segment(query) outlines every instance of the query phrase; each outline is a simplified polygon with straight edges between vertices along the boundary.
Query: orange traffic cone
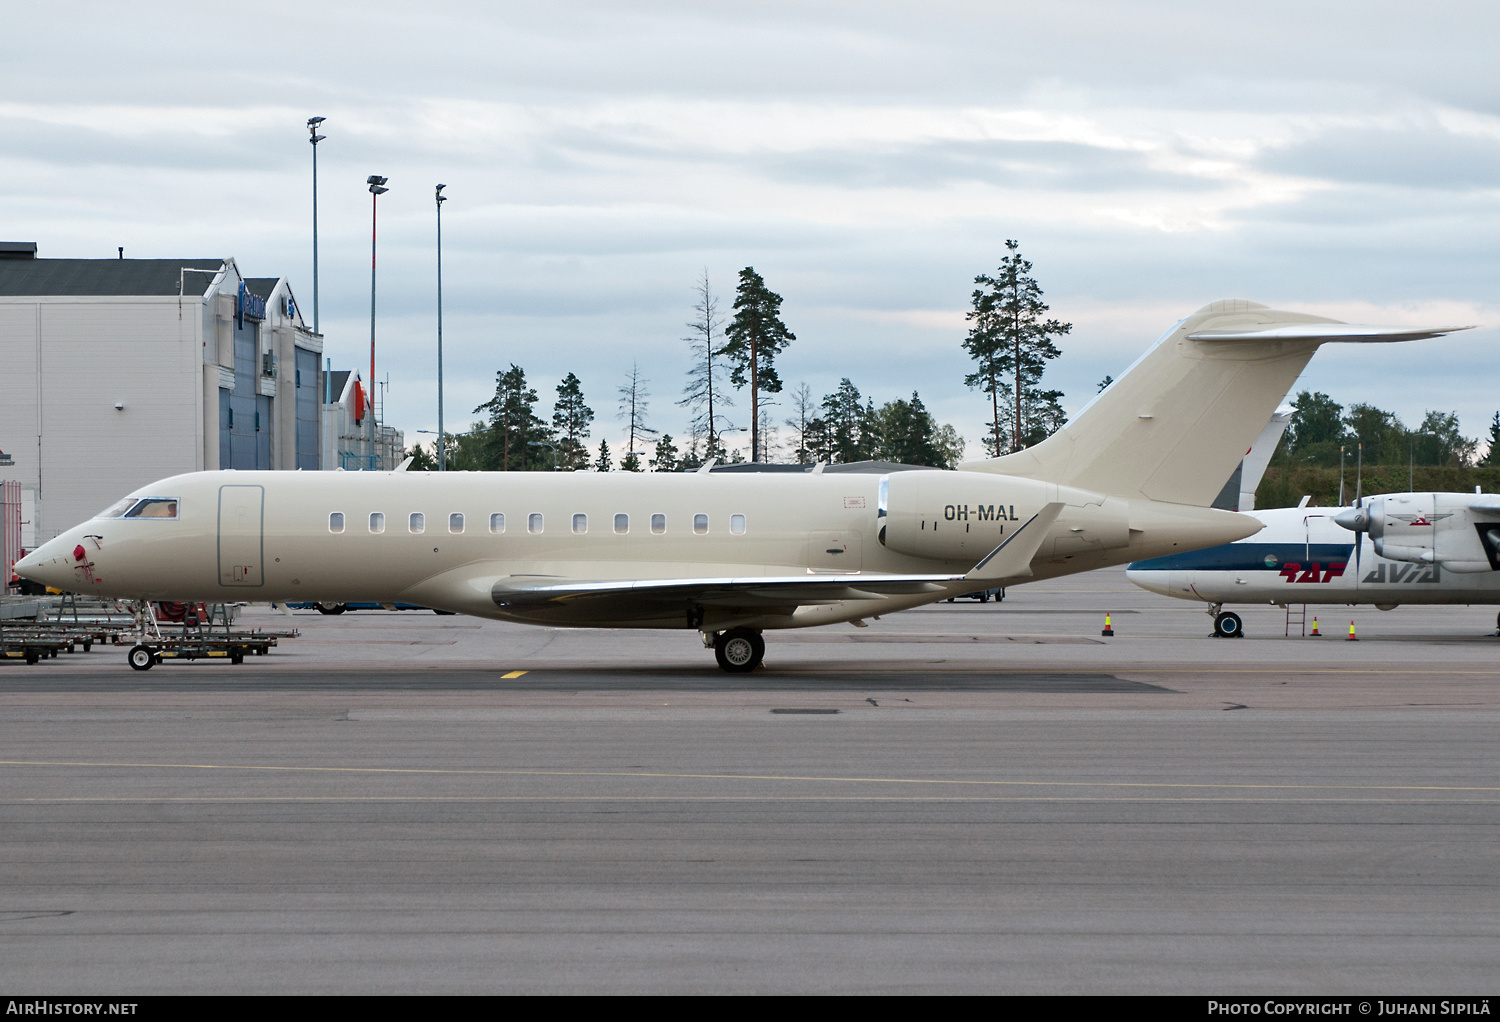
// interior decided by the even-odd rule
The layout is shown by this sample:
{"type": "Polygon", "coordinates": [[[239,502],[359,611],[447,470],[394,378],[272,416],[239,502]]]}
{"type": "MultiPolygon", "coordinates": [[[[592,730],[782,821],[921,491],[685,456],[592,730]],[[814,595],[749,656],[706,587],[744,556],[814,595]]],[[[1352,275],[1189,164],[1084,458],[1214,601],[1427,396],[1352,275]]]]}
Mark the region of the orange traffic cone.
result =
{"type": "Polygon", "coordinates": [[[1312,627],[1310,635],[1313,637],[1320,637],[1321,633],[1320,634],[1317,618],[1314,616],[1312,623],[1312,627]]]}
{"type": "Polygon", "coordinates": [[[1101,632],[1102,637],[1113,637],[1115,633],[1112,628],[1111,620],[1111,616],[1109,612],[1106,613],[1104,628],[1101,632]]]}
{"type": "Polygon", "coordinates": [[[1346,641],[1358,641],[1355,632],[1355,625],[1353,621],[1350,621],[1349,633],[1346,641]]]}

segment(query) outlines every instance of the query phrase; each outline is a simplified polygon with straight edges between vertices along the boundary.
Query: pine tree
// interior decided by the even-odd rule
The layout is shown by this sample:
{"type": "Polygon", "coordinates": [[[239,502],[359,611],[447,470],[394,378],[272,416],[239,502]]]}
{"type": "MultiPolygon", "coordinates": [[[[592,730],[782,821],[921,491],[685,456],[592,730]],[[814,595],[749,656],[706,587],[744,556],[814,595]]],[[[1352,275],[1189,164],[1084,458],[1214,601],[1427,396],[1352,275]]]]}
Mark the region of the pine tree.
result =
{"type": "Polygon", "coordinates": [[[979,275],[974,282],[984,286],[972,292],[972,308],[966,318],[974,323],[963,346],[977,364],[977,371],[965,377],[965,384],[991,395],[992,415],[986,440],[993,456],[1000,457],[1006,447],[1015,452],[1042,438],[1066,421],[1057,402],[1062,392],[1039,390],[1040,380],[1048,362],[1061,354],[1051,338],[1071,332],[1071,324],[1041,317],[1050,309],[1042,300],[1042,290],[1031,275],[1032,265],[1019,254],[1017,241],[1005,241],[1010,254],[1004,257],[995,276],[979,275]]]}
{"type": "Polygon", "coordinates": [[[1500,466],[1500,411],[1496,411],[1492,421],[1490,435],[1488,439],[1488,452],[1482,464],[1489,467],[1500,466]]]}
{"type": "Polygon", "coordinates": [[[588,464],[588,453],[583,441],[590,436],[590,425],[594,417],[594,411],[585,404],[580,380],[570,371],[556,389],[557,394],[552,420],[556,443],[557,460],[559,465],[568,469],[585,468],[588,464]]]}
{"type": "Polygon", "coordinates": [[[693,362],[687,373],[688,381],[678,405],[687,408],[691,414],[690,429],[695,461],[697,457],[697,441],[703,441],[703,459],[723,455],[723,448],[716,423],[723,408],[733,404],[729,394],[724,391],[722,379],[723,367],[716,359],[720,356],[715,343],[722,325],[717,295],[712,291],[706,267],[694,288],[697,298],[694,308],[694,319],[687,324],[691,332],[684,340],[689,346],[693,362]]]}
{"type": "Polygon", "coordinates": [[[658,440],[655,447],[655,455],[651,463],[652,470],[659,472],[674,472],[679,470],[678,451],[670,434],[663,433],[658,440]]]}
{"type": "Polygon", "coordinates": [[[551,432],[534,411],[538,393],[526,384],[525,371],[513,363],[508,371],[497,371],[495,397],[474,409],[475,413],[488,413],[489,421],[484,438],[484,468],[488,470],[534,470],[553,467],[550,453],[543,457],[544,449],[528,445],[551,440],[551,432]]]}
{"type": "Polygon", "coordinates": [[[601,440],[598,457],[594,465],[594,470],[600,472],[608,472],[612,470],[612,461],[610,452],[606,441],[601,440]]]}
{"type": "Polygon", "coordinates": [[[751,458],[757,460],[761,449],[759,400],[762,393],[778,393],[783,387],[775,368],[775,358],[795,337],[780,320],[779,311],[783,298],[766,288],[763,278],[749,266],[740,272],[734,307],[735,314],[724,334],[729,340],[718,352],[728,360],[732,368],[730,380],[738,388],[749,387],[751,398],[751,458]]]}
{"type": "Polygon", "coordinates": [[[848,378],[844,378],[835,392],[825,396],[822,402],[822,420],[828,460],[833,463],[849,463],[871,459],[873,452],[873,428],[874,412],[872,404],[861,406],[861,394],[848,378]]]}

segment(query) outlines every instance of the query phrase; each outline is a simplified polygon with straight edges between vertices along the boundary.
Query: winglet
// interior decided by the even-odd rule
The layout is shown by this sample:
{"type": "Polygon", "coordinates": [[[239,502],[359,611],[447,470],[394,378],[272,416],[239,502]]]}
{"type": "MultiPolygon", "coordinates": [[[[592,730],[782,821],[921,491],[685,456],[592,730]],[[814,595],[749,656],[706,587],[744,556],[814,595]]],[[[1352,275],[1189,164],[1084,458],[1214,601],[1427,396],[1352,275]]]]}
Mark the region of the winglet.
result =
{"type": "Polygon", "coordinates": [[[964,577],[964,581],[990,581],[1030,577],[1032,573],[1030,563],[1047,537],[1050,526],[1059,516],[1064,506],[1063,502],[1050,502],[980,561],[964,577]]]}
{"type": "Polygon", "coordinates": [[[414,460],[414,457],[409,456],[398,465],[393,471],[398,472],[406,472],[414,460]]]}

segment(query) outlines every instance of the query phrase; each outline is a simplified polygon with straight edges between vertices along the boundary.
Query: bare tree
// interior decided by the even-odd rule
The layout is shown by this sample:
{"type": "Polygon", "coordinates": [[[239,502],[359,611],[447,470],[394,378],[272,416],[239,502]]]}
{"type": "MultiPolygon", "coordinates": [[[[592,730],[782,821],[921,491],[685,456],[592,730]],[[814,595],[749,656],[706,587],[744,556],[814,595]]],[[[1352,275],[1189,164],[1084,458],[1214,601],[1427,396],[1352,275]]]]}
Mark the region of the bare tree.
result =
{"type": "Polygon", "coordinates": [[[716,343],[721,334],[723,320],[718,311],[718,298],[711,287],[706,267],[701,278],[694,286],[696,300],[693,319],[687,325],[691,332],[684,340],[690,347],[692,364],[687,372],[688,382],[677,405],[688,408],[691,414],[690,433],[695,454],[698,440],[703,439],[703,459],[724,455],[724,450],[719,437],[717,423],[720,411],[732,403],[721,381],[722,366],[716,361],[716,343]]]}
{"type": "MultiPolygon", "coordinates": [[[[632,367],[624,385],[617,389],[620,396],[618,418],[626,421],[628,428],[628,444],[626,456],[621,464],[624,469],[628,462],[635,466],[640,465],[640,453],[635,449],[638,438],[644,440],[659,431],[646,426],[649,393],[645,386],[649,381],[640,374],[637,361],[632,360],[632,367]]],[[[626,470],[639,470],[638,466],[626,470]]]]}
{"type": "Polygon", "coordinates": [[[792,414],[784,423],[793,431],[789,442],[795,443],[792,449],[797,463],[806,463],[815,460],[815,436],[823,428],[817,414],[820,407],[807,384],[803,382],[793,391],[791,400],[792,414]]]}

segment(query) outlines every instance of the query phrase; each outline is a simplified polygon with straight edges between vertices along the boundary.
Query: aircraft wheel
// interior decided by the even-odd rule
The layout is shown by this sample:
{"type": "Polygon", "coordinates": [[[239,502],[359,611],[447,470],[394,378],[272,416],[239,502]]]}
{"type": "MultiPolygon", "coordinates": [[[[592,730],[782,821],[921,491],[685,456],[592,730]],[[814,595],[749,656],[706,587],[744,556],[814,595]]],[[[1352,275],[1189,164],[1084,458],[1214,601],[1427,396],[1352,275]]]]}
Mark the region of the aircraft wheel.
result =
{"type": "Polygon", "coordinates": [[[344,613],[347,608],[345,604],[341,603],[325,603],[317,604],[317,608],[320,613],[327,615],[335,615],[344,613]]]}
{"type": "Polygon", "coordinates": [[[144,644],[137,644],[131,648],[127,655],[127,661],[132,668],[139,671],[149,670],[156,662],[156,658],[152,649],[144,644]]]}
{"type": "Polygon", "coordinates": [[[984,603],[988,603],[990,600],[990,594],[987,589],[981,593],[979,602],[984,603]]]}
{"type": "Polygon", "coordinates": [[[1225,612],[1216,616],[1214,624],[1215,636],[1222,638],[1238,638],[1243,637],[1243,626],[1241,618],[1232,612],[1225,612]]]}
{"type": "Polygon", "coordinates": [[[714,644],[716,659],[723,670],[730,673],[744,673],[752,671],[761,664],[764,654],[764,641],[759,631],[747,628],[735,628],[716,635],[714,644]]]}

